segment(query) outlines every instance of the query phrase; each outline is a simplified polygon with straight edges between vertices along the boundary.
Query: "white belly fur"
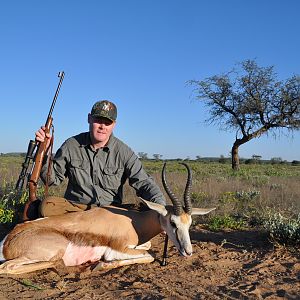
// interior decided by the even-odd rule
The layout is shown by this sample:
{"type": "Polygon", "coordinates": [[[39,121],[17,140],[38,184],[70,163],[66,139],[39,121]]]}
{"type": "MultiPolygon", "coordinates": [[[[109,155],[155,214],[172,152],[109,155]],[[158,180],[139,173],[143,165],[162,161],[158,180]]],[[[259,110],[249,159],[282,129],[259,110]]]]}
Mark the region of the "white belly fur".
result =
{"type": "Polygon", "coordinates": [[[99,246],[95,247],[87,246],[79,246],[69,243],[66,249],[65,253],[63,257],[64,264],[67,266],[73,266],[80,265],[89,261],[92,262],[98,261],[102,259],[105,261],[121,260],[142,257],[146,255],[144,254],[130,255],[126,253],[121,252],[114,250],[109,247],[105,246],[99,246]]]}
{"type": "Polygon", "coordinates": [[[105,246],[92,247],[90,246],[77,246],[71,243],[69,243],[67,247],[64,255],[63,258],[62,258],[66,266],[74,266],[82,264],[89,261],[94,262],[100,260],[103,256],[105,252],[107,247],[105,246]]]}

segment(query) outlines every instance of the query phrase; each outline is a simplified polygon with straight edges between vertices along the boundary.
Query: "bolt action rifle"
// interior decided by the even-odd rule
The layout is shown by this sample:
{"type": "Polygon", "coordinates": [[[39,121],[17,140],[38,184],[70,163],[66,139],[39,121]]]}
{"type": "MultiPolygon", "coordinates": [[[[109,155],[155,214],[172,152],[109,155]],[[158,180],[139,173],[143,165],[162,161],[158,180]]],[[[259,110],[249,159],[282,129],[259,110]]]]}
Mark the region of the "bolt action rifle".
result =
{"type": "MultiPolygon", "coordinates": [[[[25,179],[27,179],[27,184],[29,191],[29,198],[25,205],[23,213],[23,221],[32,220],[38,218],[38,208],[41,201],[37,197],[37,186],[41,171],[43,163],[47,150],[47,145],[50,140],[46,136],[44,142],[37,142],[33,140],[30,140],[25,160],[22,165],[22,169],[16,184],[16,190],[21,191],[23,187],[25,179]],[[28,171],[29,165],[30,167],[30,171],[28,171]]],[[[64,71],[58,73],[58,76],[60,79],[55,93],[49,113],[45,125],[45,134],[50,133],[51,128],[53,129],[52,121],[53,122],[52,114],[64,77],[64,71]]],[[[50,142],[50,144],[53,143],[53,135],[50,142]]]]}

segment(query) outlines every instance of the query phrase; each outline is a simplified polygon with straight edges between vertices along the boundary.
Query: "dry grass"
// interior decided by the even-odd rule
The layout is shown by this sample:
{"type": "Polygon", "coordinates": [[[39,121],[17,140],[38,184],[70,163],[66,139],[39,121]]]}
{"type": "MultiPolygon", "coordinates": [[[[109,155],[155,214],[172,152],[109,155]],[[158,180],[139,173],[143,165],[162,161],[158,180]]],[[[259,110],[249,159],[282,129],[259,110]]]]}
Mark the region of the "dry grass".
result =
{"type": "MultiPolygon", "coordinates": [[[[241,171],[237,173],[233,173],[229,164],[188,162],[193,171],[193,179],[192,196],[195,206],[209,207],[213,206],[217,207],[215,214],[242,213],[249,213],[247,210],[251,209],[255,211],[260,211],[268,209],[281,212],[285,215],[297,215],[300,211],[300,166],[282,165],[241,165],[241,171]],[[253,193],[258,193],[253,199],[236,199],[236,193],[242,193],[245,195],[253,193]]],[[[22,157],[10,157],[0,156],[0,198],[4,193],[13,188],[18,177],[23,159],[22,157]]],[[[186,169],[177,162],[168,162],[167,171],[167,180],[171,188],[178,197],[182,196],[185,187],[186,177],[186,169]]],[[[161,171],[163,162],[145,161],[143,163],[148,173],[153,177],[163,191],[161,181],[161,171]]],[[[124,191],[124,195],[125,203],[139,202],[134,190],[126,183],[124,191]]],[[[66,185],[66,181],[62,186],[50,188],[50,194],[63,195],[66,185]]]]}

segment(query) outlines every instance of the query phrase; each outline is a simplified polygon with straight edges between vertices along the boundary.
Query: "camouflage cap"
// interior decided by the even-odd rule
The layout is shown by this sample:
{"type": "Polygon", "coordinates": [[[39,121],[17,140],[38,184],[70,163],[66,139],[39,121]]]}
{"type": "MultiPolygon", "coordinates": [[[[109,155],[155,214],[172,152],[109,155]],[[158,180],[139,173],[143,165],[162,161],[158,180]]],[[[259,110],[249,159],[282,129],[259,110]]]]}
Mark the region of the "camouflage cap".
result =
{"type": "Polygon", "coordinates": [[[103,100],[96,102],[93,106],[91,111],[91,115],[94,117],[103,117],[108,119],[112,121],[116,121],[117,117],[117,110],[116,105],[111,102],[107,100],[103,100]]]}

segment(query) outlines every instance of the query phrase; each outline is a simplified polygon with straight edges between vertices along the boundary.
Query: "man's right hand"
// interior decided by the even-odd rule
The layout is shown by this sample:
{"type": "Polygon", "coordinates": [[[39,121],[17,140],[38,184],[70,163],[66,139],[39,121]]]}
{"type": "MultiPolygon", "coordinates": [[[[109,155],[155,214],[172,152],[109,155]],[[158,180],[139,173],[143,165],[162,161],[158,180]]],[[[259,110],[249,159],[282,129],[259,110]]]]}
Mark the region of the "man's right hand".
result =
{"type": "Polygon", "coordinates": [[[46,129],[45,126],[41,126],[41,127],[35,134],[35,138],[36,142],[44,142],[45,140],[45,138],[47,138],[47,142],[46,149],[48,149],[50,145],[51,140],[51,136],[50,133],[46,133],[45,130],[46,129]]]}

